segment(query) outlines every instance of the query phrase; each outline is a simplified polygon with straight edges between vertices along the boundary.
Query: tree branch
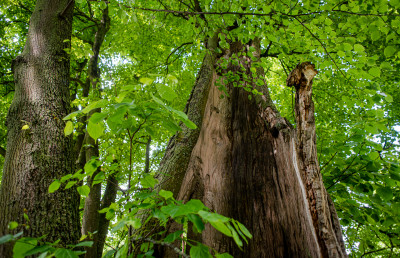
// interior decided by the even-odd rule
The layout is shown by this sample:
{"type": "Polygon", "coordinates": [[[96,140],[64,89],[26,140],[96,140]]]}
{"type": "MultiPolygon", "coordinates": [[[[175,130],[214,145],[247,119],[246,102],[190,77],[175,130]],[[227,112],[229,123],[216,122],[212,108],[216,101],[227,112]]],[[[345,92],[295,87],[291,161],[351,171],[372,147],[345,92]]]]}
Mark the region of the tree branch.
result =
{"type": "Polygon", "coordinates": [[[319,38],[304,24],[301,20],[296,17],[294,17],[311,35],[314,38],[320,43],[323,48],[324,48],[325,52],[332,61],[336,67],[345,79],[347,80],[347,78],[340,68],[338,66],[336,62],[332,57],[328,51],[327,50],[325,46],[319,38]]]}
{"type": "Polygon", "coordinates": [[[145,165],[144,173],[147,174],[149,173],[150,161],[150,154],[151,140],[151,136],[149,136],[146,147],[145,165]]]}
{"type": "Polygon", "coordinates": [[[168,63],[169,65],[168,61],[171,56],[177,51],[181,48],[185,46],[186,45],[193,44],[193,42],[188,42],[181,44],[181,45],[173,50],[168,56],[165,63],[167,67],[166,70],[167,74],[168,72],[168,63]]]}

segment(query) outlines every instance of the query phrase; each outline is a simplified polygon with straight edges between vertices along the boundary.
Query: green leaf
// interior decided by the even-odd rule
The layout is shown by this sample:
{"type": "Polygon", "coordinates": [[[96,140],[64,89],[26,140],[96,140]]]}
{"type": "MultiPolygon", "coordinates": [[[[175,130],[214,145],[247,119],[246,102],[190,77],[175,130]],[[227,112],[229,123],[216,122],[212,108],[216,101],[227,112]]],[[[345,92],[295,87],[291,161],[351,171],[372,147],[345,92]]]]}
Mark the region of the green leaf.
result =
{"type": "Polygon", "coordinates": [[[96,124],[92,122],[91,123],[90,119],[88,125],[87,130],[90,136],[95,140],[96,140],[104,134],[104,128],[102,124],[100,123],[96,124]]]}
{"type": "Polygon", "coordinates": [[[72,251],[68,249],[60,248],[59,249],[58,248],[54,254],[56,258],[79,258],[79,256],[77,255],[72,251]]]}
{"type": "Polygon", "coordinates": [[[219,214],[209,212],[201,210],[197,213],[206,221],[211,222],[220,222],[225,223],[229,221],[229,218],[226,217],[219,214]]]}
{"type": "Polygon", "coordinates": [[[24,257],[26,256],[24,254],[33,249],[37,244],[37,239],[28,237],[23,237],[25,238],[22,238],[17,241],[16,242],[13,249],[13,258],[17,258],[24,257]]]}
{"type": "Polygon", "coordinates": [[[229,229],[223,222],[219,222],[219,221],[217,222],[210,222],[211,225],[216,229],[222,233],[228,236],[228,237],[232,237],[231,229],[230,231],[229,229]]]}
{"type": "Polygon", "coordinates": [[[99,171],[101,172],[97,173],[93,180],[93,185],[103,182],[104,179],[105,181],[105,175],[103,171],[99,171]]]}
{"type": "Polygon", "coordinates": [[[384,50],[384,54],[386,57],[390,57],[396,53],[396,48],[393,46],[387,46],[384,50]]]}
{"type": "Polygon", "coordinates": [[[364,47],[363,46],[359,44],[355,44],[354,46],[354,50],[357,52],[364,52],[364,47]]]}
{"type": "Polygon", "coordinates": [[[149,78],[141,77],[143,78],[140,78],[139,82],[145,85],[150,85],[153,81],[153,79],[149,78]]]}
{"type": "Polygon", "coordinates": [[[108,114],[106,113],[101,113],[95,112],[97,113],[92,114],[89,120],[91,122],[96,124],[104,120],[105,116],[106,118],[108,114]]]}
{"type": "Polygon", "coordinates": [[[65,124],[64,132],[65,136],[66,136],[70,135],[73,131],[73,123],[71,121],[67,121],[66,126],[65,124]]]}
{"type": "Polygon", "coordinates": [[[139,229],[140,228],[142,224],[140,220],[141,219],[135,218],[134,218],[127,220],[127,221],[126,225],[127,224],[131,226],[135,229],[139,229]]]}
{"type": "Polygon", "coordinates": [[[201,244],[200,244],[196,246],[192,246],[190,250],[190,257],[193,258],[212,258],[212,256],[209,251],[208,247],[201,244]]]}
{"type": "Polygon", "coordinates": [[[173,197],[173,193],[169,191],[161,190],[160,189],[159,195],[165,199],[169,199],[169,198],[173,197]]]}
{"type": "Polygon", "coordinates": [[[168,81],[174,84],[177,84],[178,82],[178,80],[176,76],[170,74],[169,73],[166,77],[168,81]]]}
{"type": "Polygon", "coordinates": [[[181,121],[189,128],[192,129],[196,129],[197,127],[197,125],[193,123],[193,122],[188,119],[185,119],[181,121]]]}
{"type": "Polygon", "coordinates": [[[86,185],[84,185],[77,187],[77,189],[78,193],[82,196],[87,197],[90,192],[90,187],[86,185]]]}
{"type": "Polygon", "coordinates": [[[381,69],[392,69],[392,65],[388,62],[382,62],[380,66],[381,69]]]}
{"type": "Polygon", "coordinates": [[[83,111],[80,110],[73,112],[68,115],[62,119],[65,121],[66,120],[69,120],[76,117],[76,116],[82,112],[83,111]]]}
{"type": "Polygon", "coordinates": [[[172,243],[173,242],[177,239],[180,238],[180,237],[184,231],[175,231],[177,232],[170,233],[164,240],[164,242],[168,243],[172,243]]]}
{"type": "Polygon", "coordinates": [[[85,242],[81,242],[75,245],[75,247],[84,246],[91,247],[93,245],[93,241],[83,241],[85,242]]]}
{"type": "Polygon", "coordinates": [[[85,164],[84,169],[86,174],[90,176],[95,172],[100,165],[100,163],[96,158],[92,158],[90,161],[85,164]]]}
{"type": "Polygon", "coordinates": [[[70,181],[66,184],[65,189],[68,189],[75,185],[78,181],[70,181]]]}
{"type": "Polygon", "coordinates": [[[379,153],[377,152],[372,152],[368,154],[369,158],[372,160],[374,160],[378,158],[379,157],[379,153]]]}
{"type": "Polygon", "coordinates": [[[393,198],[393,193],[390,187],[381,187],[376,190],[376,191],[379,196],[385,201],[389,201],[390,200],[393,198]]]}
{"type": "Polygon", "coordinates": [[[107,105],[108,101],[105,99],[101,99],[101,100],[94,102],[90,104],[82,110],[82,113],[86,114],[93,110],[93,109],[105,107],[107,105]]]}
{"type": "Polygon", "coordinates": [[[381,71],[379,67],[375,67],[371,68],[368,72],[370,74],[375,77],[380,77],[381,71]]]}
{"type": "Polygon", "coordinates": [[[27,125],[22,126],[22,130],[26,130],[29,129],[29,125],[25,124],[27,125]]]}
{"type": "Polygon", "coordinates": [[[140,180],[141,185],[145,188],[155,188],[153,187],[157,184],[157,180],[151,175],[147,175],[146,177],[140,180]]]}
{"type": "Polygon", "coordinates": [[[164,119],[162,123],[163,127],[172,133],[176,133],[177,131],[181,131],[182,129],[182,128],[178,126],[175,122],[169,119],[164,119]]]}
{"type": "Polygon", "coordinates": [[[161,211],[166,214],[172,217],[173,218],[178,216],[185,215],[187,214],[185,210],[182,206],[180,206],[173,204],[169,204],[169,205],[161,207],[161,211]]]}
{"type": "Polygon", "coordinates": [[[195,199],[191,199],[185,204],[184,205],[185,209],[186,209],[193,213],[196,213],[201,210],[206,209],[206,206],[199,200],[195,199]]]}
{"type": "Polygon", "coordinates": [[[18,227],[18,223],[14,221],[12,221],[8,224],[8,228],[11,230],[12,230],[18,227]]]}
{"type": "Polygon", "coordinates": [[[37,246],[35,247],[31,250],[25,253],[24,252],[24,256],[28,256],[40,253],[43,253],[52,249],[53,249],[53,247],[49,245],[40,245],[42,246],[37,246]]]}
{"type": "Polygon", "coordinates": [[[165,85],[161,84],[157,84],[156,87],[158,92],[162,98],[166,100],[171,102],[172,101],[179,96],[169,87],[165,85]]]}
{"type": "Polygon", "coordinates": [[[0,244],[3,244],[10,241],[14,239],[13,235],[7,234],[8,235],[1,236],[0,239],[0,244]]]}
{"type": "Polygon", "coordinates": [[[247,237],[251,239],[252,237],[251,233],[250,233],[246,227],[244,225],[237,221],[234,222],[239,226],[239,227],[242,233],[247,236],[247,237]]]}
{"type": "Polygon", "coordinates": [[[192,222],[194,226],[200,234],[203,230],[204,230],[205,226],[202,220],[199,215],[195,214],[188,214],[187,216],[189,220],[190,221],[192,222]]]}
{"type": "Polygon", "coordinates": [[[233,237],[236,244],[240,247],[244,246],[243,245],[243,243],[240,239],[239,236],[235,230],[228,224],[227,226],[228,226],[232,233],[232,237],[233,237]]]}
{"type": "Polygon", "coordinates": [[[379,133],[378,129],[369,125],[367,125],[366,127],[365,125],[365,130],[369,133],[373,134],[377,134],[379,133]]]}
{"type": "Polygon", "coordinates": [[[64,176],[60,179],[61,184],[62,183],[66,181],[71,178],[72,178],[73,175],[72,174],[68,174],[64,176]]]}
{"type": "Polygon", "coordinates": [[[393,102],[393,97],[390,95],[386,94],[385,99],[387,102],[393,102]]]}
{"type": "Polygon", "coordinates": [[[59,189],[59,188],[61,184],[62,183],[58,180],[56,180],[52,182],[49,187],[48,190],[49,193],[52,193],[59,189]]]}

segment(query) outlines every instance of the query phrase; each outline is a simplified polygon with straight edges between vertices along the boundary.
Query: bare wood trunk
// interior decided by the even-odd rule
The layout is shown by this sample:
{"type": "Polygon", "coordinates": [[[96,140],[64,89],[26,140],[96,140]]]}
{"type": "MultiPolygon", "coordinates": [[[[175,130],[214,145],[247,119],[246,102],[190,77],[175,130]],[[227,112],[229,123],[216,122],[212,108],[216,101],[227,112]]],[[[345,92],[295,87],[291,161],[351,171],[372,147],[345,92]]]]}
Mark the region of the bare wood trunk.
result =
{"type": "MultiPolygon", "coordinates": [[[[305,146],[300,139],[309,139],[303,135],[314,135],[313,141],[307,141],[307,148],[315,149],[315,131],[314,124],[307,124],[304,131],[296,131],[287,120],[281,117],[271,101],[266,84],[258,88],[253,82],[262,77],[262,72],[259,68],[256,75],[250,71],[252,60],[246,56],[241,56],[239,61],[245,69],[243,72],[252,80],[240,86],[252,86],[265,94],[261,97],[253,97],[249,100],[249,93],[242,88],[236,88],[231,84],[225,84],[229,96],[220,100],[221,93],[214,84],[220,79],[226,79],[223,74],[217,74],[214,69],[205,75],[200,72],[199,78],[206,76],[203,80],[208,81],[209,90],[204,90],[202,97],[207,96],[205,108],[200,110],[201,122],[197,121],[200,131],[187,162],[176,163],[178,156],[184,154],[176,149],[176,140],[170,142],[164,161],[161,165],[161,172],[172,175],[169,183],[164,184],[163,189],[172,190],[176,195],[176,186],[180,186],[177,198],[186,202],[193,198],[202,200],[209,208],[221,214],[241,221],[253,235],[253,239],[240,251],[232,239],[228,238],[207,225],[200,237],[189,232],[188,237],[210,246],[221,253],[228,252],[235,257],[346,257],[344,246],[337,218],[332,203],[328,203],[328,197],[324,188],[317,163],[308,162],[316,159],[316,153],[305,154],[301,146],[305,146]],[[175,177],[176,170],[185,175],[182,180],[180,174],[175,177]]],[[[245,52],[250,48],[235,42],[225,53],[225,59],[241,51],[245,52]]],[[[171,249],[163,249],[160,254],[164,257],[175,257],[178,255],[171,249]]],[[[234,74],[240,71],[241,67],[231,65],[225,72],[230,71],[234,74]]],[[[169,233],[181,227],[177,224],[172,224],[169,229],[169,233]]],[[[313,75],[307,79],[310,88],[313,75]]],[[[309,108],[307,112],[314,112],[313,108],[309,108]]],[[[258,50],[257,42],[252,42],[258,50]]],[[[188,105],[194,100],[193,95],[188,105]]],[[[298,113],[305,112],[298,109],[298,113]]]]}
{"type": "MultiPolygon", "coordinates": [[[[29,224],[29,229],[24,229],[24,236],[38,237],[47,235],[44,241],[52,242],[61,239],[60,245],[76,244],[79,239],[79,197],[74,187],[67,190],[61,189],[52,194],[48,194],[48,187],[52,181],[74,171],[74,163],[72,149],[72,137],[65,137],[63,132],[65,124],[62,119],[70,112],[69,79],[69,57],[62,49],[69,48],[72,28],[73,1],[67,0],[38,0],[31,18],[26,44],[23,53],[15,59],[13,65],[15,84],[15,95],[7,116],[8,138],[3,178],[0,193],[0,235],[11,233],[21,230],[22,226],[10,233],[7,227],[10,221],[29,224]],[[29,216],[29,222],[24,220],[24,212],[29,216]],[[30,128],[25,130],[20,129],[25,124],[30,128]]],[[[12,257],[12,244],[0,246],[0,257],[12,257]]]]}

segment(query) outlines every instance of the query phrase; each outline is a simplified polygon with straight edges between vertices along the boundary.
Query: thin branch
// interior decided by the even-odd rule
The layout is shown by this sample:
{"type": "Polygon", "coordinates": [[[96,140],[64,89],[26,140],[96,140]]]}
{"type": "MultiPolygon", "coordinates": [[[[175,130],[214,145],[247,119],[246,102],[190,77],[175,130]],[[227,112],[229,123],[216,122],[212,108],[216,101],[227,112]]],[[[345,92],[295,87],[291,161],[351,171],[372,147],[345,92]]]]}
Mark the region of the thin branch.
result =
{"type": "Polygon", "coordinates": [[[165,63],[167,67],[166,70],[168,74],[168,63],[169,65],[168,61],[171,56],[177,51],[181,48],[185,46],[186,45],[193,44],[193,42],[188,42],[181,44],[181,45],[173,50],[168,56],[165,63]]]}
{"type": "Polygon", "coordinates": [[[400,14],[377,14],[361,13],[356,13],[347,11],[339,10],[332,10],[334,9],[330,10],[333,12],[337,12],[349,14],[353,15],[362,16],[368,16],[385,17],[396,16],[400,16],[400,14]]]}
{"type": "Polygon", "coordinates": [[[382,251],[388,249],[390,249],[390,247],[386,247],[384,248],[383,248],[367,252],[366,252],[361,256],[359,257],[361,258],[369,254],[370,254],[382,251]]]}
{"type": "Polygon", "coordinates": [[[320,172],[322,172],[322,171],[333,159],[337,154],[338,152],[337,150],[328,161],[321,167],[320,172]]]}
{"type": "Polygon", "coordinates": [[[144,173],[147,174],[149,173],[150,161],[150,154],[151,140],[151,136],[149,136],[146,147],[145,165],[144,173]]]}
{"type": "Polygon", "coordinates": [[[338,66],[336,62],[332,57],[328,51],[327,50],[325,46],[319,38],[304,24],[301,20],[296,17],[294,17],[308,32],[309,30],[309,32],[313,38],[315,38],[321,45],[324,48],[325,52],[335,65],[344,78],[347,80],[347,78],[338,66]]]}
{"type": "Polygon", "coordinates": [[[264,53],[260,55],[260,58],[264,57],[268,57],[270,55],[268,54],[271,46],[272,46],[273,42],[271,40],[267,47],[265,52],[264,53]]]}
{"type": "MultiPolygon", "coordinates": [[[[329,13],[329,11],[321,12],[322,11],[306,13],[302,13],[294,15],[295,14],[289,14],[273,11],[267,14],[265,13],[238,12],[233,12],[229,11],[225,12],[210,12],[198,11],[194,12],[188,11],[181,11],[165,9],[155,9],[139,7],[132,7],[126,6],[124,7],[131,8],[145,11],[158,12],[163,12],[168,13],[179,14],[188,16],[201,15],[228,15],[251,16],[271,16],[277,14],[289,17],[297,18],[297,17],[314,15],[316,14],[329,13]]],[[[337,10],[333,10],[331,11],[338,12],[342,12],[354,15],[363,16],[388,16],[386,17],[395,16],[400,16],[399,14],[368,14],[354,13],[343,11],[337,10]]]]}
{"type": "Polygon", "coordinates": [[[72,4],[73,6],[74,0],[70,0],[66,7],[64,9],[59,15],[64,18],[64,16],[67,11],[71,6],[72,4]]]}

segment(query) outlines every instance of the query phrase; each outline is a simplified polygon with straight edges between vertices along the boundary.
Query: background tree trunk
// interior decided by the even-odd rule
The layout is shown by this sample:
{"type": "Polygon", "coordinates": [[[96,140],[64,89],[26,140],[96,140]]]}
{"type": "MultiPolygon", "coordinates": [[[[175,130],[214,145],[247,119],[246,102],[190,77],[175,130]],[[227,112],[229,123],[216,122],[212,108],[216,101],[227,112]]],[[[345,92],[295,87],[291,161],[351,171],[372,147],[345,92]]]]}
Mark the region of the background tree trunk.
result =
{"type": "MultiPolygon", "coordinates": [[[[263,80],[263,74],[260,68],[255,71],[250,69],[253,63],[249,55],[249,46],[238,43],[232,43],[229,49],[225,51],[223,58],[230,58],[240,52],[238,60],[242,67],[230,63],[227,69],[218,74],[215,69],[218,65],[218,59],[209,54],[202,66],[193,92],[202,92],[197,95],[192,94],[188,104],[188,115],[199,127],[199,132],[193,131],[190,139],[184,129],[182,137],[176,136],[171,140],[161,166],[160,171],[170,176],[161,179],[163,189],[172,190],[177,198],[186,202],[193,198],[200,199],[212,210],[225,216],[233,218],[243,223],[254,236],[241,252],[232,239],[220,233],[208,225],[201,235],[197,236],[189,231],[188,238],[196,240],[210,246],[221,253],[228,252],[235,257],[346,257],[345,251],[337,216],[332,203],[328,203],[328,197],[322,182],[316,157],[316,151],[306,155],[305,150],[315,150],[315,128],[309,116],[314,111],[309,102],[298,106],[308,105],[306,119],[298,119],[298,123],[309,122],[296,132],[287,120],[282,118],[272,103],[265,82],[257,87],[255,82],[259,79],[263,80]],[[227,83],[226,72],[241,76],[240,87],[235,87],[233,82],[227,83]],[[221,99],[222,91],[217,89],[216,84],[222,78],[227,95],[221,99]],[[264,95],[256,97],[243,89],[256,89],[264,95]],[[206,105],[194,105],[206,97],[206,105]],[[198,108],[196,116],[190,113],[192,107],[198,108]],[[191,155],[187,160],[178,157],[191,155]],[[306,139],[307,149],[303,140],[306,139]]],[[[310,90],[315,69],[304,74],[300,73],[300,84],[306,83],[310,90]]],[[[177,257],[176,253],[171,249],[166,248],[161,251],[164,257],[177,257]]],[[[168,229],[171,233],[182,226],[174,223],[168,229]]],[[[304,118],[304,108],[296,110],[298,114],[304,118]]],[[[259,50],[257,41],[251,45],[259,50]]],[[[253,55],[259,58],[259,51],[255,51],[253,55]]],[[[215,44],[210,44],[211,51],[215,44]]]]}
{"type": "MultiPolygon", "coordinates": [[[[69,72],[69,56],[62,50],[70,47],[72,24],[73,1],[67,0],[38,0],[30,21],[30,25],[26,43],[23,53],[15,59],[13,65],[15,84],[15,95],[9,110],[7,119],[8,133],[7,151],[5,161],[3,179],[0,194],[0,235],[10,233],[6,227],[11,220],[30,225],[29,229],[24,229],[24,236],[38,237],[46,235],[45,241],[52,242],[60,238],[62,245],[78,243],[80,233],[79,216],[79,196],[74,187],[67,190],[61,189],[52,194],[48,194],[48,188],[53,179],[58,179],[67,174],[74,172],[74,156],[72,152],[72,137],[65,137],[63,132],[65,124],[62,119],[70,112],[69,72]],[[28,215],[29,221],[24,220],[23,212],[28,215]],[[21,130],[24,125],[28,125],[29,129],[21,130]]],[[[12,257],[12,244],[0,245],[0,257],[12,257]]],[[[16,230],[22,230],[21,226],[16,230]]]]}

